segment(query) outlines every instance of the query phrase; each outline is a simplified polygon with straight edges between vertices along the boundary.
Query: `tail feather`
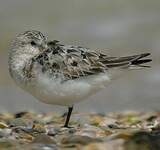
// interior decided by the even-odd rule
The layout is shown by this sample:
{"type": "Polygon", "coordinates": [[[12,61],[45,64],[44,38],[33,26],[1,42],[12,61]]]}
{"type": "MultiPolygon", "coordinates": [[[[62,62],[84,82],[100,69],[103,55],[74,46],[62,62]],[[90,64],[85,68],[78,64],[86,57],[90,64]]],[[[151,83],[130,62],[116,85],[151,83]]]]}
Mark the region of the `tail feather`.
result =
{"type": "Polygon", "coordinates": [[[104,59],[103,58],[101,62],[107,66],[108,68],[121,67],[121,68],[126,67],[130,68],[131,67],[150,67],[148,66],[144,66],[141,64],[147,63],[153,61],[150,59],[142,59],[150,55],[150,53],[144,53],[142,54],[137,55],[122,57],[113,57],[104,59]]]}
{"type": "Polygon", "coordinates": [[[142,59],[150,55],[150,53],[143,53],[145,54],[141,54],[139,58],[131,62],[132,67],[133,66],[146,67],[151,67],[149,66],[141,65],[147,63],[152,61],[152,59],[142,59]]]}
{"type": "Polygon", "coordinates": [[[136,60],[132,62],[132,65],[137,65],[147,63],[153,61],[150,59],[144,59],[140,60],[136,60]]]}

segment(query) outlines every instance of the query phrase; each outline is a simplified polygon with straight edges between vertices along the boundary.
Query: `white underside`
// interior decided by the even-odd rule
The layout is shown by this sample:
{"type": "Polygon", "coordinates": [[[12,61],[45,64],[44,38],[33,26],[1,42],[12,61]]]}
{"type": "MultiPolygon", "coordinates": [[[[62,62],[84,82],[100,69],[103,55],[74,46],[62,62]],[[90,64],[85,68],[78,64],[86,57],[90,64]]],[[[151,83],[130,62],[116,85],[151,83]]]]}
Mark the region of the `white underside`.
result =
{"type": "Polygon", "coordinates": [[[108,73],[101,73],[101,74],[84,77],[79,79],[71,80],[63,82],[62,83],[60,79],[47,78],[49,77],[43,74],[39,74],[35,83],[28,87],[27,89],[30,93],[41,101],[45,103],[56,105],[58,105],[69,106],[82,100],[95,93],[101,89],[105,87],[110,80],[108,73]]]}

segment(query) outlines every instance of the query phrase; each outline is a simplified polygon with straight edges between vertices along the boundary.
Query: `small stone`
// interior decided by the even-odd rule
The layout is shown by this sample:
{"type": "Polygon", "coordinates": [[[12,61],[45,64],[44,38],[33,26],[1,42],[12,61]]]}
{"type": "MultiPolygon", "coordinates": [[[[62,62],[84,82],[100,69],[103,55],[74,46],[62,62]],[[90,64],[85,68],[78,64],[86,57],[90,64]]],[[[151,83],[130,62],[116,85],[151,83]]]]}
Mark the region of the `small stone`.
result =
{"type": "Polygon", "coordinates": [[[19,112],[15,114],[15,118],[20,118],[27,114],[29,112],[21,111],[23,112],[19,112]]]}
{"type": "Polygon", "coordinates": [[[134,135],[132,135],[130,139],[125,142],[124,146],[126,150],[159,150],[160,148],[160,135],[156,135],[149,132],[139,132],[135,133],[134,135]]]}
{"type": "Polygon", "coordinates": [[[94,142],[102,142],[102,140],[94,138],[93,138],[86,136],[74,135],[73,135],[66,137],[62,138],[61,143],[65,145],[72,144],[79,144],[84,145],[94,142]]]}
{"type": "MultiPolygon", "coordinates": [[[[84,147],[82,150],[124,150],[123,147],[123,143],[125,143],[121,140],[113,140],[115,141],[110,141],[106,143],[92,143],[84,147]]],[[[128,150],[130,149],[125,149],[128,150]]]]}
{"type": "Polygon", "coordinates": [[[48,133],[46,133],[50,136],[54,136],[57,135],[60,131],[60,129],[58,128],[49,128],[48,131],[48,133]]]}
{"type": "Polygon", "coordinates": [[[114,126],[115,125],[116,127],[117,122],[116,124],[117,120],[110,117],[106,117],[98,124],[101,126],[112,126],[110,125],[114,126]]]}
{"type": "Polygon", "coordinates": [[[0,129],[0,138],[7,137],[11,134],[12,130],[8,128],[4,128],[6,129],[0,129]]]}
{"type": "Polygon", "coordinates": [[[44,126],[40,124],[34,124],[32,128],[33,132],[44,133],[46,133],[46,130],[44,126]]]}
{"type": "Polygon", "coordinates": [[[35,138],[32,142],[33,143],[47,144],[56,144],[56,141],[52,138],[49,136],[45,134],[41,134],[36,137],[35,138]]]}
{"type": "Polygon", "coordinates": [[[23,126],[27,126],[27,121],[25,119],[21,118],[15,118],[17,119],[9,120],[9,123],[8,123],[10,127],[23,126]]]}
{"type": "Polygon", "coordinates": [[[2,139],[4,140],[0,140],[0,149],[3,150],[7,150],[11,149],[12,150],[16,150],[18,146],[18,143],[12,140],[6,140],[2,139]]]}
{"type": "Polygon", "coordinates": [[[120,132],[119,134],[119,132],[111,135],[110,138],[111,139],[113,140],[118,139],[128,140],[131,136],[133,133],[131,133],[128,131],[129,132],[125,131],[127,132],[120,132]]]}
{"type": "Polygon", "coordinates": [[[33,136],[29,134],[24,133],[26,134],[21,134],[20,137],[22,140],[31,141],[33,140],[33,136]]]}
{"type": "Polygon", "coordinates": [[[91,123],[92,125],[99,126],[100,123],[102,122],[103,118],[102,116],[95,115],[91,117],[91,123]]]}
{"type": "Polygon", "coordinates": [[[78,130],[75,128],[73,128],[73,125],[71,128],[61,127],[58,134],[65,135],[69,135],[74,133],[78,130]]]}
{"type": "MultiPolygon", "coordinates": [[[[106,145],[101,143],[92,143],[88,145],[83,148],[83,150],[106,150],[106,145]]],[[[109,150],[110,150],[110,149],[109,148],[109,150]]]]}
{"type": "Polygon", "coordinates": [[[96,137],[96,133],[97,135],[96,131],[84,129],[81,129],[83,130],[79,132],[76,134],[83,136],[92,137],[90,138],[95,137],[96,137]]]}
{"type": "MultiPolygon", "coordinates": [[[[54,114],[52,113],[48,113],[44,115],[41,120],[43,120],[43,122],[48,123],[50,123],[52,120],[54,116],[54,114]]],[[[58,116],[58,115],[57,114],[57,116],[58,116]]]]}
{"type": "Polygon", "coordinates": [[[44,144],[36,143],[32,143],[34,144],[30,144],[30,146],[26,148],[23,149],[28,150],[58,150],[60,149],[56,146],[58,145],[52,144],[44,144]]]}
{"type": "Polygon", "coordinates": [[[89,115],[88,114],[80,113],[75,113],[77,114],[73,114],[71,120],[73,124],[79,125],[83,127],[84,124],[90,124],[90,120],[91,120],[89,115]]]}
{"type": "Polygon", "coordinates": [[[45,127],[44,127],[40,125],[35,125],[37,126],[33,125],[35,126],[31,128],[30,126],[29,128],[27,127],[28,128],[16,129],[16,132],[24,132],[31,135],[35,137],[40,134],[45,133],[46,133],[46,131],[45,127]]]}
{"type": "Polygon", "coordinates": [[[8,125],[2,122],[0,122],[0,127],[1,129],[8,128],[8,125]]]}
{"type": "Polygon", "coordinates": [[[59,124],[63,122],[64,120],[62,116],[60,114],[56,113],[47,113],[42,119],[45,123],[50,124],[59,124]]]}
{"type": "Polygon", "coordinates": [[[106,131],[105,131],[100,128],[96,126],[85,124],[84,128],[82,129],[78,132],[77,133],[78,135],[87,136],[92,138],[96,138],[94,137],[98,138],[102,137],[106,135],[106,131]]]}

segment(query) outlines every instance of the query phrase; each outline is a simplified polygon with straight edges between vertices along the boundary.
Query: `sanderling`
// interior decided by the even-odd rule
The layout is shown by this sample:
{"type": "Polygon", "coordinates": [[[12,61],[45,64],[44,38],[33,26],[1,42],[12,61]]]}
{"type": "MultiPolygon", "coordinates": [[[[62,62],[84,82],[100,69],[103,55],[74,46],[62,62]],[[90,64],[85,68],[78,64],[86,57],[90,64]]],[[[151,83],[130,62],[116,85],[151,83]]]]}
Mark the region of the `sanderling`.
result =
{"type": "Polygon", "coordinates": [[[151,61],[151,59],[142,59],[149,55],[149,53],[145,53],[137,55],[122,57],[111,57],[103,53],[94,51],[84,47],[78,46],[63,45],[58,41],[54,40],[49,42],[47,39],[41,32],[32,30],[24,32],[16,36],[12,43],[9,53],[9,69],[11,76],[18,85],[23,89],[27,91],[41,101],[45,103],[56,105],[68,106],[68,112],[64,126],[64,127],[68,127],[68,125],[74,104],[82,100],[95,93],[106,86],[119,72],[123,72],[132,68],[139,68],[148,67],[143,65],[143,64],[151,61]]]}

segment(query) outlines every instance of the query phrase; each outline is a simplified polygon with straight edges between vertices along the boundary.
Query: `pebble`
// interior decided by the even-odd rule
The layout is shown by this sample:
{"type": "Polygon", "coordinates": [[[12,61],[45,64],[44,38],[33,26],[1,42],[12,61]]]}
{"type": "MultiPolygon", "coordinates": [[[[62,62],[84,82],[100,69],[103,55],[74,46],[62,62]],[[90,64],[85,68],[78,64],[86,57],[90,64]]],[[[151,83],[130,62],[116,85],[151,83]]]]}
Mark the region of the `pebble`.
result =
{"type": "MultiPolygon", "coordinates": [[[[120,140],[116,140],[114,141],[110,141],[107,143],[92,143],[84,147],[82,150],[131,150],[129,149],[124,149],[123,146],[124,141],[120,140]]],[[[136,149],[135,149],[133,150],[138,150],[136,149]]]]}
{"type": "Polygon", "coordinates": [[[7,138],[7,140],[3,139],[1,140],[0,141],[0,150],[9,150],[9,149],[13,150],[17,150],[18,146],[19,146],[18,143],[12,140],[8,140],[7,138]]]}
{"type": "Polygon", "coordinates": [[[22,138],[30,142],[33,140],[33,136],[29,134],[23,134],[23,137],[21,134],[21,138],[22,138]]]}
{"type": "Polygon", "coordinates": [[[7,137],[11,135],[12,130],[8,128],[4,128],[6,129],[0,129],[0,138],[7,137]]]}
{"type": "Polygon", "coordinates": [[[0,122],[0,129],[8,128],[8,125],[2,122],[0,122]]]}
{"type": "Polygon", "coordinates": [[[160,137],[159,133],[158,135],[153,134],[149,132],[144,132],[140,131],[142,132],[138,132],[131,136],[131,138],[125,142],[124,147],[129,150],[160,150],[160,137]]]}
{"type": "Polygon", "coordinates": [[[87,136],[90,137],[94,137],[99,138],[105,136],[106,132],[100,128],[97,127],[92,125],[85,124],[84,128],[82,129],[78,132],[76,133],[79,135],[87,136]]]}
{"type": "Polygon", "coordinates": [[[60,129],[58,128],[49,128],[47,133],[49,136],[53,136],[57,135],[60,131],[60,129]]]}
{"type": "Polygon", "coordinates": [[[21,149],[30,150],[60,150],[58,149],[67,150],[74,150],[78,149],[83,150],[136,150],[136,149],[143,150],[150,150],[152,146],[152,150],[156,150],[160,149],[160,112],[146,113],[132,112],[122,113],[111,113],[107,115],[105,114],[102,115],[97,113],[75,113],[71,118],[70,126],[73,128],[66,128],[62,127],[64,122],[64,118],[61,114],[55,113],[46,113],[20,112],[15,114],[4,113],[0,114],[0,150],[23,150],[21,149]]]}
{"type": "Polygon", "coordinates": [[[101,142],[103,141],[97,138],[93,138],[86,136],[74,135],[70,135],[72,136],[64,137],[61,141],[61,143],[65,145],[70,144],[79,144],[84,145],[95,142],[101,142]]]}
{"type": "Polygon", "coordinates": [[[32,128],[33,132],[44,133],[46,133],[46,129],[43,125],[39,124],[34,124],[32,128]]]}
{"type": "Polygon", "coordinates": [[[91,116],[87,114],[83,113],[78,113],[80,114],[77,113],[75,114],[73,114],[71,119],[73,123],[82,127],[86,124],[91,124],[91,116]]]}
{"type": "Polygon", "coordinates": [[[52,138],[49,136],[45,134],[41,134],[37,136],[36,136],[32,142],[33,143],[47,144],[56,144],[56,141],[52,138]]]}
{"type": "Polygon", "coordinates": [[[12,120],[11,121],[10,119],[8,123],[10,127],[21,126],[27,126],[28,125],[28,121],[27,123],[26,120],[22,118],[16,118],[12,120]]]}

